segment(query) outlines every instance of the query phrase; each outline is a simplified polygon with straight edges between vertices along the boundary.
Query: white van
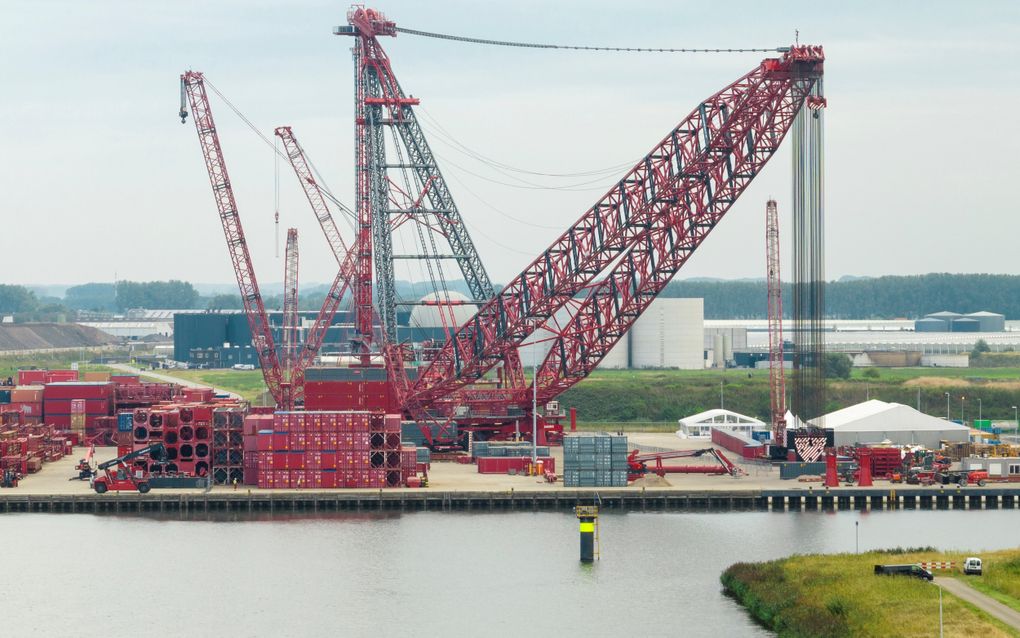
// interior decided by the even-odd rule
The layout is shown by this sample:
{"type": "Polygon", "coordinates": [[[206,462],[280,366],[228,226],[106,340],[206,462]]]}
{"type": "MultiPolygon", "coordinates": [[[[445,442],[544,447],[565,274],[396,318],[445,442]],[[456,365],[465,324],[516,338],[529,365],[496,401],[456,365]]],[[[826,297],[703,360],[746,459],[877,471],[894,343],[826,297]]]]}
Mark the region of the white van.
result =
{"type": "Polygon", "coordinates": [[[977,557],[969,557],[964,561],[963,570],[964,574],[973,575],[982,575],[982,560],[977,557]]]}

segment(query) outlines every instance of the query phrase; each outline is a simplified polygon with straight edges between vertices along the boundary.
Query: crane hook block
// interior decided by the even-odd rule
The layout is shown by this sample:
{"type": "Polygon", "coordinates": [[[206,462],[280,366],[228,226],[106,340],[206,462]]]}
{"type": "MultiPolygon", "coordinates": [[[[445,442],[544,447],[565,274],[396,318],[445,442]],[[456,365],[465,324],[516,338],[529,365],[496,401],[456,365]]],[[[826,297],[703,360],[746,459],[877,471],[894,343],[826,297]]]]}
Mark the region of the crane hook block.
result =
{"type": "Polygon", "coordinates": [[[178,114],[181,119],[181,123],[185,125],[188,114],[187,110],[183,109],[181,109],[178,114]]]}

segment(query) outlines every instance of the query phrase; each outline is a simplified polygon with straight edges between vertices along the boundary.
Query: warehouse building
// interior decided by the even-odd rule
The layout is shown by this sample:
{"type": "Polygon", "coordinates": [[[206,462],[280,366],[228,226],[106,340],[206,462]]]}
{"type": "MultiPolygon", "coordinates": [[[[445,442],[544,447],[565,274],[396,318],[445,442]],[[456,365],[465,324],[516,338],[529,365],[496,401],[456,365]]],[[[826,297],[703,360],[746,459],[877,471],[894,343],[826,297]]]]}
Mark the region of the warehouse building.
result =
{"type": "Polygon", "coordinates": [[[969,427],[925,414],[905,405],[877,400],[870,400],[828,414],[809,422],[815,426],[833,431],[835,446],[884,443],[888,442],[895,445],[920,445],[930,449],[940,449],[940,441],[968,442],[969,427]]]}
{"type": "Polygon", "coordinates": [[[930,314],[914,322],[914,332],[962,332],[995,333],[1005,331],[1005,316],[997,313],[982,311],[964,314],[948,311],[943,311],[930,314]]]}
{"type": "MultiPolygon", "coordinates": [[[[660,298],[654,300],[598,365],[598,369],[703,369],[705,365],[704,330],[704,304],[701,298],[660,298]]],[[[540,329],[521,345],[519,351],[521,360],[526,367],[530,367],[533,361],[541,362],[551,346],[554,333],[546,329],[540,329]]],[[[561,310],[551,322],[563,326],[569,325],[570,314],[561,310]]]]}

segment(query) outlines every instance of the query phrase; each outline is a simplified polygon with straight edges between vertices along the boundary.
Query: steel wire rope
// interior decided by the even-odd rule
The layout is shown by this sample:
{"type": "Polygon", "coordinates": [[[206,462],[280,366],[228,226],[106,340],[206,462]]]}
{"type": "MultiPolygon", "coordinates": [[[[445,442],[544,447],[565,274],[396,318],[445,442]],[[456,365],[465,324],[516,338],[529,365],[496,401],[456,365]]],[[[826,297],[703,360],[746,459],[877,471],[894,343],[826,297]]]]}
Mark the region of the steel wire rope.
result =
{"type": "MultiPolygon", "coordinates": [[[[213,91],[235,114],[243,122],[265,143],[271,148],[276,155],[290,161],[289,157],[278,148],[274,142],[267,138],[265,134],[230,101],[208,78],[203,77],[204,83],[210,87],[213,91]]],[[[354,213],[350,209],[334,196],[322,180],[321,175],[309,156],[305,151],[305,158],[317,178],[317,184],[320,191],[347,215],[354,217],[354,213]]]]}
{"type": "Polygon", "coordinates": [[[494,211],[498,214],[514,222],[538,229],[556,230],[563,231],[563,225],[555,226],[539,224],[516,217],[491,204],[476,193],[462,180],[454,174],[450,174],[451,179],[456,182],[469,194],[484,205],[494,211]]]}
{"type": "Polygon", "coordinates": [[[432,134],[440,139],[446,138],[446,142],[459,148],[461,152],[487,164],[507,170],[531,175],[547,177],[581,177],[610,174],[633,166],[637,160],[599,169],[594,169],[586,171],[567,173],[555,173],[522,169],[488,157],[457,140],[454,136],[422,107],[418,106],[416,110],[421,113],[436,128],[432,130],[432,134]]]}
{"type": "MultiPolygon", "coordinates": [[[[452,161],[448,158],[433,150],[433,155],[437,158],[442,159],[444,164],[450,165],[478,178],[495,184],[517,189],[528,190],[552,190],[570,192],[591,192],[604,190],[604,187],[595,187],[581,188],[580,186],[602,182],[605,178],[596,179],[586,182],[563,186],[548,186],[533,184],[526,182],[523,184],[515,184],[498,180],[472,171],[452,161]]],[[[525,181],[518,178],[514,178],[520,181],[525,181]]]]}
{"type": "MultiPolygon", "coordinates": [[[[482,160],[477,160],[482,163],[488,165],[494,170],[510,179],[516,180],[522,184],[514,184],[498,181],[483,175],[475,174],[477,176],[492,182],[516,188],[540,190],[557,190],[574,191],[595,190],[597,189],[584,189],[579,187],[600,182],[608,177],[609,173],[599,176],[591,180],[558,186],[551,186],[528,181],[514,175],[509,174],[504,170],[489,163],[482,160]]],[[[457,166],[463,170],[467,170],[454,163],[440,154],[433,151],[433,153],[436,157],[443,158],[445,163],[449,163],[457,166]]],[[[433,139],[438,139],[441,143],[444,141],[441,136],[433,139]]],[[[454,148],[457,152],[463,152],[458,149],[454,148]]],[[[627,166],[633,166],[632,163],[627,166]]],[[[472,156],[472,159],[477,159],[472,156]]]]}
{"type": "Polygon", "coordinates": [[[431,32],[403,27],[393,27],[396,32],[438,39],[507,47],[566,50],[648,53],[753,53],[784,52],[789,51],[788,47],[755,48],[670,48],[573,45],[508,41],[478,38],[431,32]]]}

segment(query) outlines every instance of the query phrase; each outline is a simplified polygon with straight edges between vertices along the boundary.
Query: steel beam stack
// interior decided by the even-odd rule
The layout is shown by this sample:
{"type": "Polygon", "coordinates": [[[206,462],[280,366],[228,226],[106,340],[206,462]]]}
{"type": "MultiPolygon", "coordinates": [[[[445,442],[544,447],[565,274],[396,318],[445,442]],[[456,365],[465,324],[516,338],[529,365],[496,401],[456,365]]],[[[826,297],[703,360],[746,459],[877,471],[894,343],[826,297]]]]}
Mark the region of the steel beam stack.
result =
{"type": "Polygon", "coordinates": [[[214,485],[233,485],[242,484],[244,479],[244,442],[243,435],[246,410],[241,407],[230,407],[214,409],[212,418],[213,434],[213,442],[212,477],[214,485]]]}

